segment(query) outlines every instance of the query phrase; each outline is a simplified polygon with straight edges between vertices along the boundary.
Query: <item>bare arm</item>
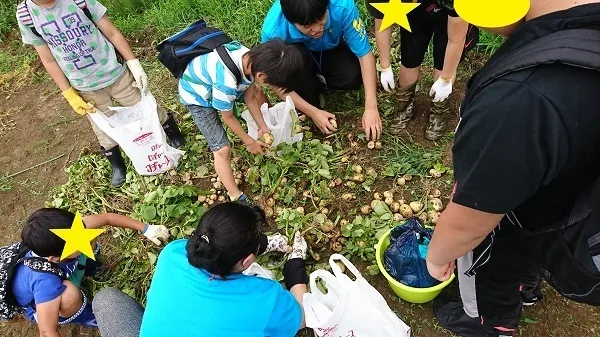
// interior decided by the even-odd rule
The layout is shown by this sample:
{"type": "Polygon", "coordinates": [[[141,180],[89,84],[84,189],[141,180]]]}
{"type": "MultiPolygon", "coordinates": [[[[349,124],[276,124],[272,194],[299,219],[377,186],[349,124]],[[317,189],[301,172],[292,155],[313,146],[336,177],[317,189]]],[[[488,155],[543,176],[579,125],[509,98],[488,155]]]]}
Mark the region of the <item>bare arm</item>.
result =
{"type": "Polygon", "coordinates": [[[61,300],[61,296],[58,296],[57,298],[51,301],[46,302],[42,303],[36,305],[37,321],[40,337],[61,337],[58,328],[59,324],[58,323],[60,306],[61,300]]]}
{"type": "Polygon", "coordinates": [[[242,126],[235,116],[234,117],[233,111],[229,110],[230,111],[222,111],[220,112],[222,116],[224,122],[232,131],[236,135],[246,144],[250,143],[255,140],[249,136],[243,128],[242,126]]]}
{"type": "Polygon", "coordinates": [[[367,140],[376,140],[381,136],[382,126],[377,104],[377,76],[375,62],[375,58],[371,50],[368,53],[359,59],[365,93],[365,109],[362,120],[362,127],[365,132],[367,140]]]}
{"type": "Polygon", "coordinates": [[[334,115],[324,110],[322,110],[312,105],[306,101],[300,96],[295,92],[288,93],[284,93],[282,89],[276,88],[271,89],[284,101],[288,95],[291,97],[294,104],[296,108],[311,118],[320,131],[326,134],[330,134],[338,130],[332,126],[329,120],[337,118],[334,115]]]}
{"type": "Polygon", "coordinates": [[[445,55],[443,69],[441,75],[442,79],[450,79],[455,77],[457,70],[463,51],[465,43],[467,31],[468,31],[468,23],[459,17],[453,17],[449,16],[448,21],[448,42],[445,55]]]}
{"type": "MultiPolygon", "coordinates": [[[[301,308],[303,308],[303,298],[304,294],[308,292],[306,284],[295,284],[290,290],[290,291],[298,303],[300,304],[301,308]]],[[[305,319],[304,310],[302,310],[302,319],[300,329],[304,328],[306,325],[305,319]]]]}
{"type": "Polygon", "coordinates": [[[450,203],[439,219],[433,234],[432,240],[429,246],[427,256],[427,261],[437,265],[443,265],[451,262],[469,252],[482,242],[485,238],[499,223],[503,216],[502,214],[492,214],[479,211],[451,202],[450,203]]]}
{"type": "Polygon", "coordinates": [[[104,227],[109,226],[130,229],[142,232],[145,230],[146,225],[139,221],[133,219],[129,217],[117,214],[111,213],[100,214],[87,216],[83,218],[86,228],[91,229],[95,229],[104,227]]]}
{"type": "Polygon", "coordinates": [[[121,32],[117,29],[106,15],[105,15],[95,24],[102,33],[111,43],[115,48],[123,57],[127,61],[132,60],[136,58],[129,44],[121,32]]]}
{"type": "Polygon", "coordinates": [[[390,27],[382,32],[380,30],[382,19],[375,19],[375,34],[376,42],[379,54],[379,62],[382,69],[388,68],[391,64],[391,44],[392,28],[390,27]]]}
{"type": "Polygon", "coordinates": [[[259,129],[259,136],[266,132],[269,132],[261,112],[260,109],[261,105],[266,102],[268,103],[267,99],[260,87],[253,83],[244,91],[244,100],[247,106],[250,113],[257,125],[259,129]]]}
{"type": "Polygon", "coordinates": [[[49,48],[46,44],[42,44],[44,45],[35,46],[35,49],[39,56],[43,65],[50,76],[60,89],[62,93],[67,90],[71,87],[70,83],[64,74],[62,70],[56,61],[49,48]]]}

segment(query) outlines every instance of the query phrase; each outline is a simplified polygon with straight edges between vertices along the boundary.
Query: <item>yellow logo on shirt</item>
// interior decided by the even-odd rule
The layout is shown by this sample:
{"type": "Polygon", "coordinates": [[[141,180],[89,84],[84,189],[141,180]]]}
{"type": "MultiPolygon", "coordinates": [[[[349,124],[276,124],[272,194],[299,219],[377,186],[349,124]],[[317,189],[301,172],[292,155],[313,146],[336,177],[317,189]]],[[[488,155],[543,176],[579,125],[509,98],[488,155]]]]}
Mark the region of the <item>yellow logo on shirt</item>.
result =
{"type": "Polygon", "coordinates": [[[353,26],[355,29],[359,34],[361,39],[365,38],[366,36],[366,29],[364,24],[361,18],[358,18],[353,20],[353,26]]]}

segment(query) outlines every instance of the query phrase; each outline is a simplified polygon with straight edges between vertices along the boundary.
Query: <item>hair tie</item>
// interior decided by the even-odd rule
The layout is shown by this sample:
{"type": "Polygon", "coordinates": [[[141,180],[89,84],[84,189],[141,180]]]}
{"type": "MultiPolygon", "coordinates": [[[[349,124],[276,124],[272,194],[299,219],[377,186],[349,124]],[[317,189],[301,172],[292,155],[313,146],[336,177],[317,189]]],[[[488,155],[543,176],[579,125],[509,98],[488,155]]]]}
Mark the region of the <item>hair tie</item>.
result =
{"type": "Polygon", "coordinates": [[[210,241],[207,235],[203,235],[200,237],[208,243],[210,243],[210,241]]]}

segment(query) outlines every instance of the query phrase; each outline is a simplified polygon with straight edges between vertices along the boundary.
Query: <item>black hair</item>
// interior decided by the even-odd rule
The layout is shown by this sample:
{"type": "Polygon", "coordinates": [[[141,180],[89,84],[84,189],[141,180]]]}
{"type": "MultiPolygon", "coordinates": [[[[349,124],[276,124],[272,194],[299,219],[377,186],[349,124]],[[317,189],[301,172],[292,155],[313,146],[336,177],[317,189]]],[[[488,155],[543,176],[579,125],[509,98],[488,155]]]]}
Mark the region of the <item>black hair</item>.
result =
{"type": "Polygon", "coordinates": [[[36,211],[29,216],[25,223],[21,233],[22,242],[32,251],[37,255],[41,257],[61,256],[65,245],[65,241],[50,231],[50,229],[66,229],[71,228],[76,215],[68,211],[56,208],[43,208],[36,211]]]}
{"type": "Polygon", "coordinates": [[[257,254],[259,248],[262,229],[268,224],[264,211],[259,207],[236,202],[227,202],[213,207],[203,215],[197,228],[188,239],[186,247],[188,262],[194,267],[204,269],[210,273],[224,277],[230,275],[238,262],[251,254],[257,254]]]}
{"type": "Polygon", "coordinates": [[[325,16],[329,4],[329,0],[280,0],[282,12],[285,18],[290,22],[294,24],[298,24],[303,26],[307,26],[319,21],[325,16]]]}
{"type": "Polygon", "coordinates": [[[254,47],[248,52],[248,56],[250,64],[250,70],[255,78],[258,72],[266,74],[265,82],[286,92],[290,92],[296,90],[296,85],[304,70],[305,66],[305,60],[298,46],[287,43],[279,39],[273,39],[254,47]]]}

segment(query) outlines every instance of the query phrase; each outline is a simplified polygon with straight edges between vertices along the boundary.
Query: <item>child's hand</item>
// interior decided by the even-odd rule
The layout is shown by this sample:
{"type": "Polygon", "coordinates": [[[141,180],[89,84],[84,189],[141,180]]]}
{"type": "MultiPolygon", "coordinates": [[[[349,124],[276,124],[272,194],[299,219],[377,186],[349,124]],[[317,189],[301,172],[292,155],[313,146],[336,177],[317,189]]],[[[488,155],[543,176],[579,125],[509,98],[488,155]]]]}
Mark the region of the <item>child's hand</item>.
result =
{"type": "Polygon", "coordinates": [[[155,244],[160,246],[162,242],[166,242],[170,236],[169,231],[165,226],[161,225],[151,225],[147,224],[145,229],[142,233],[144,236],[155,244]]]}
{"type": "Polygon", "coordinates": [[[251,142],[247,143],[246,142],[247,151],[253,154],[258,154],[263,152],[265,148],[269,148],[269,145],[260,141],[256,140],[252,140],[251,142]]]}
{"type": "Polygon", "coordinates": [[[259,128],[258,131],[258,138],[261,138],[264,134],[269,133],[271,133],[271,130],[266,127],[262,128],[259,128]]]}
{"type": "Polygon", "coordinates": [[[293,248],[288,245],[287,239],[285,236],[279,233],[275,233],[275,234],[268,236],[267,235],[268,244],[266,249],[264,253],[272,252],[274,251],[287,253],[291,253],[292,249],[293,248]]]}

